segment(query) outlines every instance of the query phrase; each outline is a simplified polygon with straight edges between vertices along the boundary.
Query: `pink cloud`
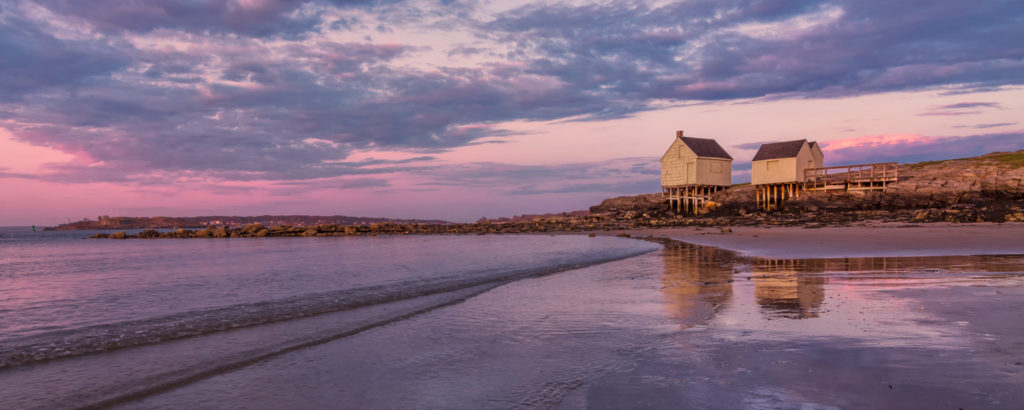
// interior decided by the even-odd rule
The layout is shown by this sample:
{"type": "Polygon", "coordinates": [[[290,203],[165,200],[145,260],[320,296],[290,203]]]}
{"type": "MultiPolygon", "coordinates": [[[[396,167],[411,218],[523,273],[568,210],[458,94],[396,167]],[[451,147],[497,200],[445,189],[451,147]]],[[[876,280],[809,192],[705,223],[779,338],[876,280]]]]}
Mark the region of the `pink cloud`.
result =
{"type": "Polygon", "coordinates": [[[904,163],[967,157],[1000,151],[1012,151],[1024,149],[1024,130],[1008,132],[965,136],[945,137],[910,134],[894,134],[872,135],[832,141],[822,142],[822,149],[825,154],[826,165],[835,165],[889,162],[895,161],[904,163]]]}
{"type": "Polygon", "coordinates": [[[933,142],[937,138],[913,134],[886,134],[884,135],[871,135],[845,139],[823,142],[821,144],[823,152],[827,153],[839,151],[845,149],[862,149],[872,147],[906,144],[919,144],[933,142]]]}

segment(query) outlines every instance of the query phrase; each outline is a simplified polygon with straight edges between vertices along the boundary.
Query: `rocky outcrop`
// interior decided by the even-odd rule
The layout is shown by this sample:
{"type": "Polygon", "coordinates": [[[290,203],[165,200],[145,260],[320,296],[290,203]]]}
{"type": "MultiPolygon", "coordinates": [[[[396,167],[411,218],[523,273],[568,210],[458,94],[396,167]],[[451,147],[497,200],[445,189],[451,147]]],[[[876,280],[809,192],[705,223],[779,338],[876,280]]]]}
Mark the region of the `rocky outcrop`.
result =
{"type": "Polygon", "coordinates": [[[900,182],[891,186],[884,192],[820,192],[804,191],[800,197],[789,199],[781,209],[769,213],[757,209],[753,187],[749,185],[736,186],[713,194],[711,203],[696,215],[676,214],[660,194],[648,194],[607,199],[585,211],[497,219],[465,224],[439,223],[435,224],[382,222],[362,225],[318,224],[295,226],[285,224],[267,227],[260,223],[248,224],[239,228],[220,226],[194,231],[185,229],[162,233],[155,230],[146,230],[132,236],[122,232],[92,236],[111,239],[280,237],[357,236],[426,234],[470,234],[589,231],[629,229],[649,227],[757,225],[800,225],[810,227],[873,220],[910,222],[1024,222],[1024,150],[1010,153],[996,153],[974,158],[902,165],[900,182]]]}

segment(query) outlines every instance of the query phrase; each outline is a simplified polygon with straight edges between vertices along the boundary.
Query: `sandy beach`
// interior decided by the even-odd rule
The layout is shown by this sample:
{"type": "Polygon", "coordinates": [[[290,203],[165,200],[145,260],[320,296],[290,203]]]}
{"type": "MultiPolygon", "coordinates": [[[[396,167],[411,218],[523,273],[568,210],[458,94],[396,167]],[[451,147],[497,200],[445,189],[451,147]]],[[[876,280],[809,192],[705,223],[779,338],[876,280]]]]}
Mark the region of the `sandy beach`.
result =
{"type": "Polygon", "coordinates": [[[783,259],[919,256],[1024,254],[1024,223],[988,223],[966,224],[935,223],[915,225],[896,223],[873,223],[856,226],[833,226],[818,228],[788,227],[732,227],[730,232],[723,232],[718,228],[697,227],[629,230],[617,231],[612,234],[626,233],[636,237],[653,236],[669,238],[697,245],[710,246],[732,250],[747,256],[783,259]]]}

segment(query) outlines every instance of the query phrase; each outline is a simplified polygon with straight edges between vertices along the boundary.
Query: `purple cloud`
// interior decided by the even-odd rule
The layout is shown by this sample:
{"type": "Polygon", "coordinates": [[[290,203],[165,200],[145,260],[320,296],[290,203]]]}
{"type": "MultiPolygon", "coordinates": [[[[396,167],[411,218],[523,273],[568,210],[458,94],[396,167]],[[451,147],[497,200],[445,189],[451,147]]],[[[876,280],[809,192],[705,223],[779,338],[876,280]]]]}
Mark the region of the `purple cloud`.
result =
{"type": "Polygon", "coordinates": [[[991,123],[971,125],[962,125],[954,126],[954,128],[969,128],[982,129],[1002,127],[1006,126],[1010,126],[1018,124],[1016,121],[1011,123],[991,123]]]}
{"type": "MultiPolygon", "coordinates": [[[[55,178],[80,181],[172,181],[176,175],[235,180],[299,180],[380,173],[380,166],[344,161],[354,150],[377,149],[427,153],[498,140],[511,133],[493,125],[507,120],[618,119],[669,102],[761,97],[778,98],[833,97],[937,87],[990,88],[1024,83],[1023,6],[1017,2],[841,1],[684,1],[655,7],[640,3],[528,6],[495,15],[490,21],[474,21],[470,2],[426,9],[396,1],[264,1],[245,8],[235,2],[189,1],[39,0],[65,27],[90,26],[97,32],[72,37],[18,7],[2,7],[0,25],[0,117],[17,119],[9,126],[17,140],[87,156],[92,163],[53,169],[55,178]],[[315,34],[322,29],[360,30],[369,36],[378,23],[394,29],[409,27],[465,31],[506,56],[475,65],[417,67],[407,62],[428,50],[408,45],[330,41],[315,34]],[[322,12],[333,7],[361,7],[367,21],[341,20],[322,12]],[[155,34],[190,47],[139,47],[139,36],[155,34]],[[791,23],[793,17],[813,20],[806,28],[791,23]]],[[[469,47],[454,48],[439,55],[485,57],[469,47]]],[[[964,102],[937,112],[998,107],[964,102]]],[[[390,164],[395,170],[431,166],[428,160],[415,164],[390,164]]]]}
{"type": "Polygon", "coordinates": [[[310,30],[317,21],[314,17],[305,16],[291,17],[292,13],[302,5],[303,1],[285,0],[253,2],[249,3],[209,0],[187,1],[165,0],[153,0],[128,2],[117,0],[41,0],[38,2],[56,13],[78,17],[88,22],[101,31],[114,34],[126,31],[133,32],[147,32],[158,29],[177,29],[194,32],[225,32],[261,36],[277,34],[294,34],[310,30]]]}
{"type": "Polygon", "coordinates": [[[972,108],[1003,108],[1001,104],[993,102],[962,102],[938,107],[938,109],[945,109],[950,110],[972,108]]]}

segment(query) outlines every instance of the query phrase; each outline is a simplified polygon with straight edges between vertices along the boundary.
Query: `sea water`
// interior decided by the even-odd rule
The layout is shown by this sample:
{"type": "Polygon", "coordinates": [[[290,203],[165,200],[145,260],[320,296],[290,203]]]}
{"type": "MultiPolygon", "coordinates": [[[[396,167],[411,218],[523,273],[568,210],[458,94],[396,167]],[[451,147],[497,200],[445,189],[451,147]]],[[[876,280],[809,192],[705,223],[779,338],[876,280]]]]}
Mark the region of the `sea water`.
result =
{"type": "MultiPolygon", "coordinates": [[[[115,240],[84,238],[93,232],[32,232],[30,228],[5,228],[0,231],[0,372],[89,356],[89,360],[130,348],[149,348],[154,355],[164,355],[152,346],[228,331],[272,325],[334,313],[359,310],[361,325],[387,321],[456,300],[461,290],[480,290],[510,281],[637,255],[660,248],[655,244],[622,238],[573,235],[393,236],[357,237],[115,240]],[[402,302],[414,307],[366,309],[402,302]]],[[[252,343],[242,341],[238,349],[215,348],[221,356],[255,351],[252,343]]],[[[305,329],[306,333],[297,344],[318,340],[317,329],[305,329]]],[[[274,348],[287,348],[288,340],[281,339],[274,348]]],[[[326,337],[336,336],[327,329],[326,337]]]]}
{"type": "MultiPolygon", "coordinates": [[[[83,241],[77,232],[66,239],[35,237],[36,245],[109,246],[112,252],[130,256],[132,247],[153,260],[172,253],[179,259],[203,258],[208,262],[178,271],[175,262],[151,263],[132,272],[166,284],[162,269],[205,285],[185,288],[174,310],[142,305],[137,313],[47,330],[26,321],[15,327],[22,335],[5,338],[3,354],[12,363],[0,369],[0,408],[116,407],[133,409],[320,408],[1019,408],[1024,401],[1024,327],[1018,317],[1024,309],[1024,255],[802,259],[750,259],[725,250],[668,242],[665,247],[624,238],[571,236],[501,236],[83,241]],[[335,282],[331,278],[282,280],[281,287],[267,285],[276,298],[258,298],[258,291],[233,295],[215,289],[280,267],[306,266],[346,273],[344,256],[359,261],[382,254],[377,275],[354,282],[335,282]],[[292,250],[263,259],[280,246],[292,250]],[[308,286],[307,279],[334,286],[308,286]],[[282,263],[281,255],[301,255],[282,263]],[[344,253],[346,245],[361,252],[344,253]]],[[[97,313],[105,302],[79,302],[97,313]]],[[[118,287],[104,283],[90,285],[105,293],[118,287]]],[[[156,297],[132,296],[155,306],[156,297]]],[[[25,251],[6,261],[31,259],[25,251]]]]}

